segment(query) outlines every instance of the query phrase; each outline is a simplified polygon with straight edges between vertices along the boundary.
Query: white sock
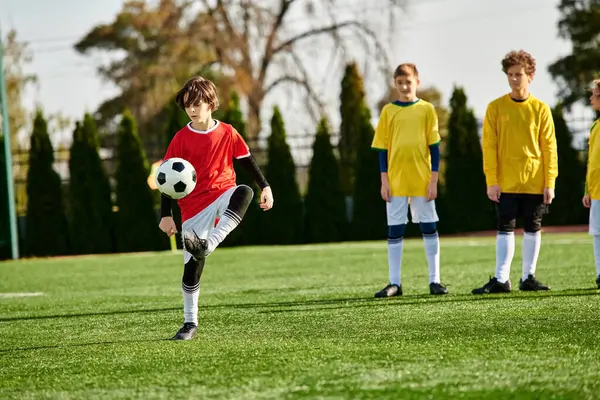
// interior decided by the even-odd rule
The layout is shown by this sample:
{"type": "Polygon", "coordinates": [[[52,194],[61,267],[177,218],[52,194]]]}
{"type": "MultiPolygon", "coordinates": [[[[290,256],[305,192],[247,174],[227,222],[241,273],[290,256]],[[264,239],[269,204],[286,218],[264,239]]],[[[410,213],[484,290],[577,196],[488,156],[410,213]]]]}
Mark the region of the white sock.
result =
{"type": "Polygon", "coordinates": [[[211,253],[215,250],[218,245],[223,242],[229,233],[230,233],[238,226],[242,219],[235,213],[231,210],[227,209],[210,235],[207,240],[208,244],[208,252],[211,253]]]}
{"type": "Polygon", "coordinates": [[[600,276],[600,236],[596,235],[595,237],[594,235],[594,243],[593,241],[594,253],[595,261],[597,272],[597,276],[600,276]]]}
{"type": "Polygon", "coordinates": [[[534,233],[526,232],[524,234],[523,244],[522,251],[522,280],[526,280],[529,275],[535,275],[536,267],[541,245],[541,232],[539,231],[534,233]]]}
{"type": "Polygon", "coordinates": [[[437,232],[433,233],[434,234],[423,235],[425,252],[428,264],[429,272],[429,283],[440,283],[440,249],[439,236],[437,232]]]}
{"type": "Polygon", "coordinates": [[[182,283],[182,290],[184,306],[184,322],[192,322],[198,325],[198,303],[200,283],[193,287],[189,287],[182,283]]]}
{"type": "Polygon", "coordinates": [[[401,285],[401,269],[403,246],[403,237],[393,239],[388,239],[388,253],[389,275],[389,280],[390,284],[395,284],[399,286],[401,285]]]}
{"type": "Polygon", "coordinates": [[[515,250],[515,241],[514,232],[498,232],[496,244],[496,267],[495,276],[500,283],[506,283],[510,277],[510,269],[515,250]]]}

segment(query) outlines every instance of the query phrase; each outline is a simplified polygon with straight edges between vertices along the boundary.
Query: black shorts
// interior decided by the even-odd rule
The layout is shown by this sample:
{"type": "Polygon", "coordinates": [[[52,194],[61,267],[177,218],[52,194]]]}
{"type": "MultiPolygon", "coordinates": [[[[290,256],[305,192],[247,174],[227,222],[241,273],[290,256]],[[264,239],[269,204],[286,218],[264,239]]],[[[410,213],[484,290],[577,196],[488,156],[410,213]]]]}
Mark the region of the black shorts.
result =
{"type": "Polygon", "coordinates": [[[523,222],[523,227],[526,232],[538,232],[541,228],[543,215],[549,212],[548,205],[544,204],[544,199],[543,195],[531,194],[501,193],[500,200],[496,205],[497,219],[497,228],[499,231],[512,232],[516,227],[516,222],[517,218],[522,218],[523,222]]]}

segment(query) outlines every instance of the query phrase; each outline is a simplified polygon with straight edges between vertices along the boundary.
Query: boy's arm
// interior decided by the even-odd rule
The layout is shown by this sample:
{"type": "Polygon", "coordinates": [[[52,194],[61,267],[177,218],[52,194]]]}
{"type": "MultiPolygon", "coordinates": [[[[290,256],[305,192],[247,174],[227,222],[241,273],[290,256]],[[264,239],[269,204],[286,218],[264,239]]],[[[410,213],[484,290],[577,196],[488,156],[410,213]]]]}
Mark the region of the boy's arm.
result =
{"type": "MultiPolygon", "coordinates": [[[[179,146],[179,135],[176,134],[172,139],[167,149],[164,158],[163,156],[163,161],[173,157],[177,157],[179,146]]],[[[161,194],[161,218],[168,217],[172,217],[171,199],[163,194],[161,194]]]]}
{"type": "Polygon", "coordinates": [[[249,172],[254,180],[258,185],[261,189],[270,186],[261,170],[256,163],[251,153],[247,157],[238,158],[238,160],[243,167],[249,172]]]}
{"type": "Polygon", "coordinates": [[[242,136],[233,128],[232,132],[233,136],[233,140],[232,144],[233,148],[233,155],[240,163],[251,175],[254,180],[262,190],[263,188],[270,186],[262,172],[256,163],[250,151],[248,146],[242,136]]]}
{"type": "Polygon", "coordinates": [[[498,186],[497,167],[497,156],[498,152],[497,143],[496,116],[496,111],[491,104],[488,105],[484,119],[482,137],[482,144],[483,166],[487,186],[498,186]]]}
{"type": "Polygon", "coordinates": [[[431,169],[432,173],[431,177],[431,181],[437,183],[438,179],[438,175],[440,160],[440,149],[441,137],[439,133],[439,124],[437,114],[434,107],[430,107],[428,115],[427,132],[428,148],[429,146],[431,161],[431,169]]]}
{"type": "Polygon", "coordinates": [[[165,195],[161,194],[161,218],[167,217],[171,217],[172,216],[171,211],[171,199],[165,195]]]}
{"type": "Polygon", "coordinates": [[[555,182],[558,175],[558,162],[557,145],[553,118],[548,105],[542,109],[540,132],[540,145],[542,151],[545,180],[544,188],[555,189],[555,182]]]}
{"type": "Polygon", "coordinates": [[[387,183],[388,181],[388,146],[389,142],[388,125],[387,113],[384,107],[381,113],[375,132],[371,147],[373,149],[378,151],[379,162],[382,184],[387,183]]]}

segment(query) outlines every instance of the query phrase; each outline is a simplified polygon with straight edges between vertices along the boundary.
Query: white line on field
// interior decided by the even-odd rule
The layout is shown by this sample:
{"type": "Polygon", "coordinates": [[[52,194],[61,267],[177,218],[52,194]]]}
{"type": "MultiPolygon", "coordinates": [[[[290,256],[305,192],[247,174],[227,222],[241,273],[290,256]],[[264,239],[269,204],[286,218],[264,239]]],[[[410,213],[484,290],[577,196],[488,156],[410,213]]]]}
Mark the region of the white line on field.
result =
{"type": "Polygon", "coordinates": [[[44,294],[41,292],[24,292],[22,293],[0,293],[0,298],[11,298],[28,297],[32,297],[41,296],[44,294]]]}

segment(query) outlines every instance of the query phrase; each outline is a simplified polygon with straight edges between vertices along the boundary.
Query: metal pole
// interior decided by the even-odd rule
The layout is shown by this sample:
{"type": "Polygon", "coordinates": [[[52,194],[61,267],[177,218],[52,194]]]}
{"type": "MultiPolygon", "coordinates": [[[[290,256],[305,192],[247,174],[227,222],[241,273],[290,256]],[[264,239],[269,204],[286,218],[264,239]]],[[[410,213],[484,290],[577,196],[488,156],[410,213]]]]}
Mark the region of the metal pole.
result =
{"type": "Polygon", "coordinates": [[[7,192],[9,213],[10,233],[12,249],[12,259],[19,259],[18,235],[17,228],[15,202],[13,180],[12,163],[11,140],[9,127],[8,104],[4,71],[4,40],[0,29],[0,96],[2,123],[2,130],[4,138],[4,145],[7,183],[7,192]]]}

